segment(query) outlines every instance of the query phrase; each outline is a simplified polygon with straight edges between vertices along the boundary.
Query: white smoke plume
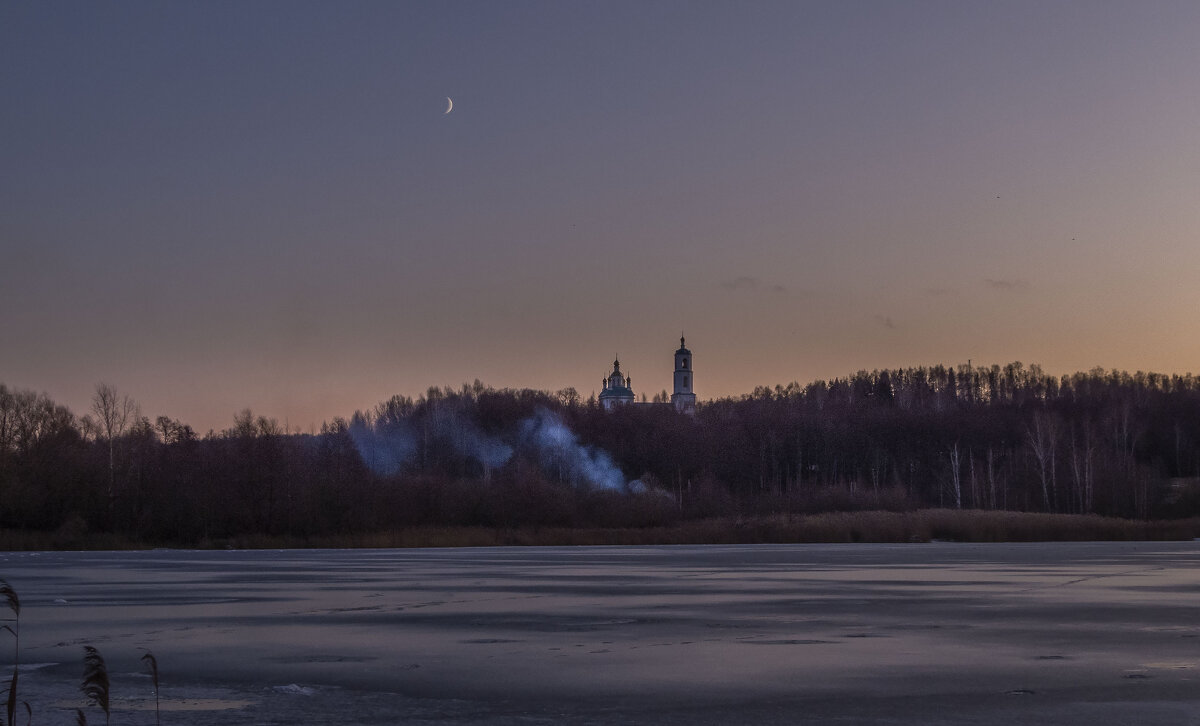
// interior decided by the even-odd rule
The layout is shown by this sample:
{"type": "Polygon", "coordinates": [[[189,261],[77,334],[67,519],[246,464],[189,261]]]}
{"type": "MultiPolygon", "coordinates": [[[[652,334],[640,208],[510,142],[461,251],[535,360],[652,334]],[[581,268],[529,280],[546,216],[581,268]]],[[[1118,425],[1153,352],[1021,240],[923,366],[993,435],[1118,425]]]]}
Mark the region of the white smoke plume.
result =
{"type": "Polygon", "coordinates": [[[473,423],[454,411],[440,411],[426,419],[423,429],[419,432],[410,420],[391,422],[385,427],[371,425],[363,418],[357,416],[350,422],[349,433],[364,463],[376,474],[387,476],[399,473],[416,457],[422,438],[429,437],[446,441],[457,454],[477,460],[483,466],[485,473],[502,466],[512,458],[513,449],[499,438],[481,431],[473,423]]]}
{"type": "Polygon", "coordinates": [[[455,450],[478,461],[484,468],[486,472],[504,465],[512,458],[513,448],[497,437],[482,432],[471,423],[455,417],[448,426],[448,432],[455,450]]]}
{"type": "Polygon", "coordinates": [[[624,475],[608,453],[599,448],[580,444],[576,436],[556,413],[541,409],[533,416],[521,423],[521,439],[535,450],[544,470],[561,472],[564,477],[575,485],[584,484],[598,488],[619,491],[629,491],[624,475]]]}
{"type": "Polygon", "coordinates": [[[409,419],[389,421],[386,426],[372,425],[365,417],[355,416],[350,423],[349,433],[364,462],[374,473],[384,476],[399,474],[417,457],[423,438],[432,437],[447,443],[458,455],[474,459],[483,467],[485,480],[495,470],[507,464],[514,456],[514,445],[505,442],[506,438],[535,459],[544,472],[572,485],[615,491],[638,493],[645,491],[645,486],[638,480],[629,482],[608,453],[599,448],[582,444],[558,414],[545,409],[539,409],[533,416],[522,421],[513,435],[504,438],[481,431],[469,418],[452,409],[436,409],[420,425],[409,419]]]}
{"type": "Polygon", "coordinates": [[[390,476],[400,473],[416,452],[416,438],[407,422],[394,423],[382,430],[378,427],[372,427],[358,416],[349,424],[348,433],[365,465],[376,474],[383,476],[390,476]]]}

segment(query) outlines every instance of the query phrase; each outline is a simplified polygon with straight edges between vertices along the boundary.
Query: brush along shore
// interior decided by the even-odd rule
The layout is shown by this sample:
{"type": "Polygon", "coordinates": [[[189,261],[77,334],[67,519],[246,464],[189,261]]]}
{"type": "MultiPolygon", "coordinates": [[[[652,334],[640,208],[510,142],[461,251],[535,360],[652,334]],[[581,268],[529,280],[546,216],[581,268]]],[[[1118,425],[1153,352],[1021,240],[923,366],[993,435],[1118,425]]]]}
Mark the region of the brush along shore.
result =
{"type": "Polygon", "coordinates": [[[1185,541],[1200,537],[1200,518],[1173,520],[1130,520],[1092,515],[1047,514],[986,510],[925,509],[908,512],[871,511],[716,517],[641,528],[557,527],[522,527],[516,528],[416,526],[381,532],[302,537],[255,534],[196,542],[138,542],[107,534],[75,535],[65,539],[60,532],[0,530],[0,550],[104,550],[141,549],[164,546],[209,549],[376,548],[524,546],[756,544],[810,543],[914,543],[936,541],[973,542],[1101,541],[1185,541]]]}

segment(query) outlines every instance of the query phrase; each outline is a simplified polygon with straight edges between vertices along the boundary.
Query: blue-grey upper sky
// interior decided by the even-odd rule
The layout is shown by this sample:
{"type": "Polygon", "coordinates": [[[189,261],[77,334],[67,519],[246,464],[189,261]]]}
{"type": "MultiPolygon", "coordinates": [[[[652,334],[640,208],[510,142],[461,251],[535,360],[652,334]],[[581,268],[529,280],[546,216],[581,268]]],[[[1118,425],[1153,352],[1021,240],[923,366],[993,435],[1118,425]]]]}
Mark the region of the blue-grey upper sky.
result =
{"type": "Polygon", "coordinates": [[[1200,357],[1195,311],[1200,308],[1200,4],[1192,2],[955,2],[122,2],[4,2],[0,18],[0,383],[41,390],[82,414],[97,381],[108,381],[141,402],[145,412],[222,429],[243,406],[303,428],[390,396],[477,379],[498,386],[595,390],[616,352],[640,393],[667,389],[680,328],[695,353],[701,399],[878,367],[1022,360],[1058,373],[1101,366],[1186,373],[1200,357]]]}

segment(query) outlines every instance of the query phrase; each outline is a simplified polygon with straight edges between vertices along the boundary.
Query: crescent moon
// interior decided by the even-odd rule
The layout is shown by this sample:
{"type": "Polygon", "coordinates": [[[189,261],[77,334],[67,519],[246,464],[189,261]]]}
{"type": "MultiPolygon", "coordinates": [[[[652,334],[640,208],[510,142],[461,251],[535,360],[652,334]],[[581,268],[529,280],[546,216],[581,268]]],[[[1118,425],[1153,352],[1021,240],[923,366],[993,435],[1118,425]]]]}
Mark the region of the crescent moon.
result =
{"type": "Polygon", "coordinates": [[[453,102],[451,98],[447,97],[448,106],[443,115],[447,115],[452,111],[453,107],[453,102]]]}

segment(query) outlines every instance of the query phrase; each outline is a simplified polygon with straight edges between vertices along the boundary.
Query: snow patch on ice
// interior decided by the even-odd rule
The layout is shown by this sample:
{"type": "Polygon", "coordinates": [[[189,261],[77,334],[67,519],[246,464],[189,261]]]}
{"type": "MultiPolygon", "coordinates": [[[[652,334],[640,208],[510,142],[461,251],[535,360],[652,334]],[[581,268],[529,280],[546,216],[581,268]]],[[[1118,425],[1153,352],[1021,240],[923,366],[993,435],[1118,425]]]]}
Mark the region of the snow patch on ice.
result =
{"type": "Polygon", "coordinates": [[[286,685],[273,687],[274,691],[290,695],[296,695],[311,696],[317,693],[315,688],[305,687],[294,683],[286,685]]]}

